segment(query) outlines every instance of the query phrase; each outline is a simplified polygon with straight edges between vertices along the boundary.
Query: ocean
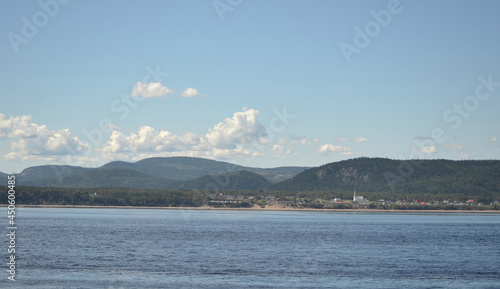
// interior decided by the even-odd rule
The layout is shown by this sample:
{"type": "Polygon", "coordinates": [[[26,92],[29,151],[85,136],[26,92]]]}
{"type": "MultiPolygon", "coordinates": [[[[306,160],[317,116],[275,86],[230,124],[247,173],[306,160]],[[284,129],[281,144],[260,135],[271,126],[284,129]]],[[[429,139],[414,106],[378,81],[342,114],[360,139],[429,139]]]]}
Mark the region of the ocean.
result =
{"type": "MultiPolygon", "coordinates": [[[[396,213],[374,212],[366,213],[340,212],[213,210],[114,209],[108,208],[16,208],[16,282],[8,280],[9,238],[5,233],[1,243],[4,261],[1,288],[291,288],[500,288],[500,214],[440,213],[396,213]]],[[[0,208],[4,219],[4,230],[7,234],[7,208],[0,208]]]]}

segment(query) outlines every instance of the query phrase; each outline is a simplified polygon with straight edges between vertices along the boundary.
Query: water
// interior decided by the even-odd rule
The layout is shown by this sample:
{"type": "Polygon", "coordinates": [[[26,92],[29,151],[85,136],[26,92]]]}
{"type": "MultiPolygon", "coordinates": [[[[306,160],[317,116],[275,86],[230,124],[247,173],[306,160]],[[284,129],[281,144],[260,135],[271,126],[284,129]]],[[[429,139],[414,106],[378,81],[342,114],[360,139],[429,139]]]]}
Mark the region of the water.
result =
{"type": "MultiPolygon", "coordinates": [[[[4,269],[0,287],[7,288],[405,288],[500,288],[500,215],[486,214],[455,214],[342,213],[308,212],[218,211],[178,210],[113,209],[17,208],[18,229],[16,241],[17,281],[13,282],[7,280],[8,273],[4,269]]],[[[2,240],[5,264],[8,260],[6,236],[2,240]]],[[[6,208],[1,208],[2,215],[6,217],[6,208]]]]}

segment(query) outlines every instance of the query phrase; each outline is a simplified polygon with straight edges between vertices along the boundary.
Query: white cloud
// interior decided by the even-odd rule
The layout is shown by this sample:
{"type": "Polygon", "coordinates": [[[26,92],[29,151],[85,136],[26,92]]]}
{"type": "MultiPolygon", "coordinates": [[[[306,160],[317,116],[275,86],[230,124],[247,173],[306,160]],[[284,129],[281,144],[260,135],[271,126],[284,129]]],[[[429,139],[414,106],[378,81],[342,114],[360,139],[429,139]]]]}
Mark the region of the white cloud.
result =
{"type": "Polygon", "coordinates": [[[28,138],[34,137],[41,134],[48,132],[46,125],[38,125],[30,122],[32,121],[32,115],[26,115],[7,118],[5,115],[0,113],[0,139],[21,137],[28,138]]]}
{"type": "Polygon", "coordinates": [[[320,153],[323,154],[335,153],[339,153],[341,155],[358,155],[361,153],[353,152],[352,148],[347,147],[343,146],[336,146],[332,144],[325,144],[321,146],[316,150],[320,153]]]}
{"type": "Polygon", "coordinates": [[[26,115],[7,118],[4,114],[0,114],[0,138],[4,139],[8,138],[13,140],[11,144],[11,152],[4,155],[4,159],[12,161],[39,160],[53,161],[64,156],[82,156],[88,150],[89,146],[83,142],[77,137],[73,137],[69,129],[53,130],[49,130],[46,125],[39,125],[32,122],[32,115],[26,115]]]}
{"type": "Polygon", "coordinates": [[[259,139],[259,137],[265,136],[265,128],[257,121],[258,111],[252,109],[234,113],[232,118],[227,118],[213,127],[204,135],[199,135],[189,132],[180,135],[176,135],[169,131],[163,130],[158,131],[151,127],[147,126],[141,127],[137,132],[126,135],[118,131],[114,131],[111,135],[109,141],[103,146],[101,150],[105,158],[112,159],[120,158],[130,160],[135,160],[147,157],[158,156],[179,156],[177,155],[202,157],[216,159],[257,156],[263,154],[260,152],[253,152],[244,146],[259,139]]]}
{"type": "Polygon", "coordinates": [[[250,109],[239,112],[235,112],[232,118],[227,118],[223,121],[213,126],[204,137],[207,142],[213,146],[221,148],[230,148],[235,146],[235,144],[244,144],[254,142],[260,142],[263,138],[267,136],[266,129],[263,125],[258,122],[257,119],[259,112],[253,109],[250,109]]]}
{"type": "Polygon", "coordinates": [[[282,137],[284,138],[280,138],[278,141],[279,144],[285,144],[287,141],[286,137],[282,137]]]}
{"type": "Polygon", "coordinates": [[[151,82],[147,84],[142,83],[141,81],[138,81],[134,86],[132,90],[131,95],[134,97],[139,97],[139,96],[147,98],[152,98],[156,97],[165,96],[168,94],[175,92],[169,88],[164,86],[159,82],[151,82]]]}
{"type": "Polygon", "coordinates": [[[111,134],[110,139],[105,145],[102,150],[104,153],[129,152],[144,152],[167,151],[175,151],[184,150],[188,147],[197,145],[199,142],[199,138],[193,133],[188,132],[180,136],[175,135],[168,131],[160,130],[162,131],[157,131],[153,128],[148,126],[142,126],[137,133],[131,133],[128,137],[119,131],[115,131],[111,134]]]}
{"type": "Polygon", "coordinates": [[[256,120],[260,112],[250,109],[234,113],[232,117],[227,118],[213,126],[204,134],[197,134],[190,132],[175,134],[166,130],[158,130],[149,126],[142,126],[135,132],[127,134],[117,130],[117,126],[111,124],[106,127],[113,130],[109,138],[102,146],[91,151],[91,146],[73,135],[69,129],[51,130],[46,126],[33,123],[31,116],[7,117],[0,113],[0,139],[11,139],[11,150],[3,154],[3,159],[13,161],[24,161],[63,162],[68,161],[82,163],[96,162],[97,157],[108,159],[138,160],[143,158],[155,156],[189,156],[216,159],[227,159],[260,156],[265,155],[265,151],[256,149],[266,143],[261,139],[266,137],[266,128],[256,120]]]}
{"type": "Polygon", "coordinates": [[[497,142],[497,137],[493,137],[488,140],[490,142],[497,142]]]}
{"type": "Polygon", "coordinates": [[[362,137],[356,137],[358,138],[354,139],[354,142],[366,142],[370,141],[369,139],[362,137]]]}
{"type": "Polygon", "coordinates": [[[295,153],[290,149],[285,149],[282,145],[274,144],[272,150],[273,154],[281,158],[285,158],[286,156],[293,155],[297,155],[297,153],[295,153]]]}
{"type": "Polygon", "coordinates": [[[183,98],[191,98],[199,96],[203,97],[206,96],[202,94],[195,88],[187,88],[187,89],[183,91],[181,95],[182,95],[183,98]]]}
{"type": "Polygon", "coordinates": [[[420,148],[412,147],[412,151],[417,151],[421,152],[425,154],[430,154],[435,153],[437,152],[437,148],[434,146],[427,146],[420,148]]]}
{"type": "Polygon", "coordinates": [[[338,137],[337,136],[336,141],[341,142],[345,142],[348,140],[344,137],[338,137]]]}

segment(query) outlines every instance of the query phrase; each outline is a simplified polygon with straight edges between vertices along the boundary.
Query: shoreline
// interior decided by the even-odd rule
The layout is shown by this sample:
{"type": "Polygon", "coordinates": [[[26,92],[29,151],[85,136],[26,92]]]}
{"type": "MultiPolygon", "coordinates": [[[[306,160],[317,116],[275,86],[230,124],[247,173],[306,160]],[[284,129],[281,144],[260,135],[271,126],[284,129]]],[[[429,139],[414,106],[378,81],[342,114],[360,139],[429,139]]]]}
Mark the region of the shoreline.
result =
{"type": "MultiPolygon", "coordinates": [[[[17,205],[16,208],[82,208],[115,209],[148,209],[171,210],[231,210],[254,211],[299,211],[322,212],[374,212],[405,213],[496,213],[500,213],[500,210],[435,210],[431,209],[427,210],[393,210],[371,209],[325,209],[303,208],[294,208],[274,205],[263,208],[256,206],[249,208],[218,208],[206,206],[198,207],[164,207],[142,206],[101,206],[79,205],[17,205]]],[[[5,204],[0,207],[7,207],[5,204]]]]}

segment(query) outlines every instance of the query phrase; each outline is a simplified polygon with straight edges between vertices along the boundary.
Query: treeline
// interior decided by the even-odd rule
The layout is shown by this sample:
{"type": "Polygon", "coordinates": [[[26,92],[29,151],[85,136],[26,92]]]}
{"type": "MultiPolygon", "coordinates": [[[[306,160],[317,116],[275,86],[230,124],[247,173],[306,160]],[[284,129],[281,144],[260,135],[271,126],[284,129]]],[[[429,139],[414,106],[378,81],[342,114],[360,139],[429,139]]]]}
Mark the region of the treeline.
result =
{"type": "MultiPolygon", "coordinates": [[[[196,207],[208,205],[214,207],[250,207],[256,204],[261,206],[278,201],[294,201],[304,206],[322,208],[350,208],[351,204],[333,204],[329,201],[336,198],[352,200],[352,192],[344,191],[324,191],[302,192],[274,191],[259,190],[235,191],[215,191],[181,190],[170,189],[166,190],[154,189],[110,188],[97,188],[93,189],[71,188],[23,187],[16,187],[16,203],[28,205],[78,205],[101,206],[141,206],[176,207],[196,207]],[[234,197],[237,202],[219,202],[229,200],[234,197]]],[[[442,203],[445,199],[451,202],[464,203],[469,199],[474,199],[475,204],[481,203],[487,205],[500,199],[499,194],[439,194],[417,193],[412,194],[379,192],[358,192],[358,195],[362,195],[370,201],[383,200],[387,201],[426,202],[437,202],[442,203]]],[[[417,209],[414,205],[408,208],[404,208],[400,205],[399,209],[417,209]]],[[[456,209],[457,205],[453,205],[442,209],[456,209]]],[[[4,191],[3,199],[7,201],[7,191],[4,191]]],[[[385,209],[380,204],[376,202],[376,208],[385,209]]]]}
{"type": "MultiPolygon", "coordinates": [[[[57,188],[35,187],[16,187],[16,196],[17,204],[34,205],[78,205],[101,206],[138,206],[193,207],[201,206],[207,203],[209,199],[205,195],[195,191],[169,190],[153,190],[114,188],[80,189],[76,188],[57,188]]],[[[3,199],[7,200],[7,191],[3,199]]]]}

